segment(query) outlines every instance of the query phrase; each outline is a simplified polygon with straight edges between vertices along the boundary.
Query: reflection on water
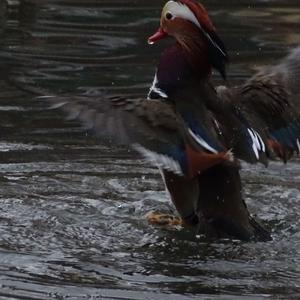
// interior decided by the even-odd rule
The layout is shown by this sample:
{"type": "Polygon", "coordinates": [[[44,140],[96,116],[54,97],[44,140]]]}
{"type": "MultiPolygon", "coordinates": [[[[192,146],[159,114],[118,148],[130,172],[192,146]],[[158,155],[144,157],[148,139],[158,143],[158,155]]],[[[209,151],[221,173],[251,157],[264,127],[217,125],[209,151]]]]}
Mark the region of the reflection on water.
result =
{"type": "MultiPolygon", "coordinates": [[[[144,95],[151,81],[157,59],[164,44],[150,47],[144,41],[156,29],[162,1],[158,0],[52,1],[10,1],[6,12],[4,2],[0,0],[0,108],[1,130],[0,153],[0,295],[1,299],[225,299],[250,299],[275,298],[298,299],[300,295],[300,221],[299,194],[300,166],[297,160],[283,167],[280,163],[271,164],[270,168],[244,166],[245,196],[252,212],[256,213],[273,231],[274,242],[266,243],[242,243],[234,241],[203,241],[187,230],[159,228],[147,225],[143,217],[149,210],[174,211],[165,193],[157,170],[145,164],[128,151],[98,142],[80,129],[77,124],[64,122],[61,117],[52,111],[45,110],[45,103],[37,101],[29,91],[44,93],[102,94],[109,93],[144,95]]],[[[300,9],[298,1],[225,1],[205,1],[230,51],[231,57],[230,78],[232,84],[242,80],[261,65],[272,62],[285,54],[287,50],[300,42],[300,9]]]]}

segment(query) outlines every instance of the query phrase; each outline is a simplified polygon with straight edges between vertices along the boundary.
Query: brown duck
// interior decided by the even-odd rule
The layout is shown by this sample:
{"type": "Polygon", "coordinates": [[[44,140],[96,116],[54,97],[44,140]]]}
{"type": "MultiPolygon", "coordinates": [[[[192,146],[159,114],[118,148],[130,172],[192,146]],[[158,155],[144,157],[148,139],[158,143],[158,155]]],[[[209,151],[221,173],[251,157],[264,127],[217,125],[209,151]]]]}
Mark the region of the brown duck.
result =
{"type": "Polygon", "coordinates": [[[130,145],[148,161],[158,166],[161,171],[166,187],[176,208],[185,224],[196,226],[198,230],[208,236],[237,238],[243,240],[270,240],[270,234],[251,217],[242,198],[239,159],[252,163],[260,162],[267,165],[268,160],[278,157],[285,161],[295,153],[300,153],[300,48],[296,49],[278,65],[266,68],[242,85],[234,88],[219,87],[215,90],[210,81],[211,71],[214,67],[225,78],[226,74],[225,67],[228,59],[226,50],[215,29],[205,9],[199,2],[192,0],[168,1],[163,8],[159,30],[149,38],[149,43],[153,43],[170,35],[177,41],[163,52],[147,99],[136,99],[116,97],[103,99],[87,97],[49,97],[54,107],[60,107],[69,114],[70,119],[78,119],[100,136],[111,138],[117,143],[130,145]]]}

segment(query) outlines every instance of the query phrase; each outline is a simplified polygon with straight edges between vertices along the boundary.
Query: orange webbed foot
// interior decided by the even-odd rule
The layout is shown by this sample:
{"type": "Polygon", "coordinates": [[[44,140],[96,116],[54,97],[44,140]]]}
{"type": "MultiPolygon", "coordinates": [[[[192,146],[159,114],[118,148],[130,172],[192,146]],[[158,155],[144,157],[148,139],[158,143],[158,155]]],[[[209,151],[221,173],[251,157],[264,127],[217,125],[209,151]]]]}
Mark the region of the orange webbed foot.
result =
{"type": "Polygon", "coordinates": [[[146,219],[149,223],[154,225],[169,226],[182,226],[183,224],[183,222],[181,218],[180,217],[169,214],[167,214],[156,212],[151,211],[145,215],[146,219]]]}

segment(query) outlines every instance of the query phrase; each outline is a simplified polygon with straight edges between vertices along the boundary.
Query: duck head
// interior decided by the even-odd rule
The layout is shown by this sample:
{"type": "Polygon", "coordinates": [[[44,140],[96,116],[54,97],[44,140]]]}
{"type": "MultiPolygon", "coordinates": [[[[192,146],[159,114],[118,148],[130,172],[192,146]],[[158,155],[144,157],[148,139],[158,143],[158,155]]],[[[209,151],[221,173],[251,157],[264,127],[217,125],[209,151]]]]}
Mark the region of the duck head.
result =
{"type": "Polygon", "coordinates": [[[210,68],[212,67],[219,71],[223,78],[225,79],[226,75],[225,67],[228,60],[228,56],[224,44],[217,34],[214,26],[208,15],[206,9],[198,2],[194,0],[175,0],[173,1],[168,1],[163,8],[160,21],[160,26],[156,33],[151,36],[148,40],[148,43],[152,44],[168,36],[174,37],[185,53],[186,58],[197,73],[202,72],[210,72],[210,68]]]}

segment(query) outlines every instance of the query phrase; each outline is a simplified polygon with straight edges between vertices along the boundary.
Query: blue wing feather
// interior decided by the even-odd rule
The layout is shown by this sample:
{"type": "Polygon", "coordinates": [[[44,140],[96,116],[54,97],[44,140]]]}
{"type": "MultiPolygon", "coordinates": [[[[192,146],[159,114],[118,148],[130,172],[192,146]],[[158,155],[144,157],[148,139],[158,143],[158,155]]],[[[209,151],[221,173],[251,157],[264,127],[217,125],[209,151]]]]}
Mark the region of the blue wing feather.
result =
{"type": "Polygon", "coordinates": [[[281,144],[284,146],[294,150],[298,152],[299,154],[300,150],[299,148],[300,132],[300,120],[296,120],[288,125],[287,127],[281,128],[270,132],[271,136],[281,144]]]}
{"type": "Polygon", "coordinates": [[[195,117],[193,113],[191,112],[186,112],[181,114],[188,128],[190,128],[194,134],[204,140],[210,147],[214,149],[218,152],[220,152],[224,150],[214,138],[209,134],[208,130],[204,128],[201,124],[199,119],[195,117]]]}

